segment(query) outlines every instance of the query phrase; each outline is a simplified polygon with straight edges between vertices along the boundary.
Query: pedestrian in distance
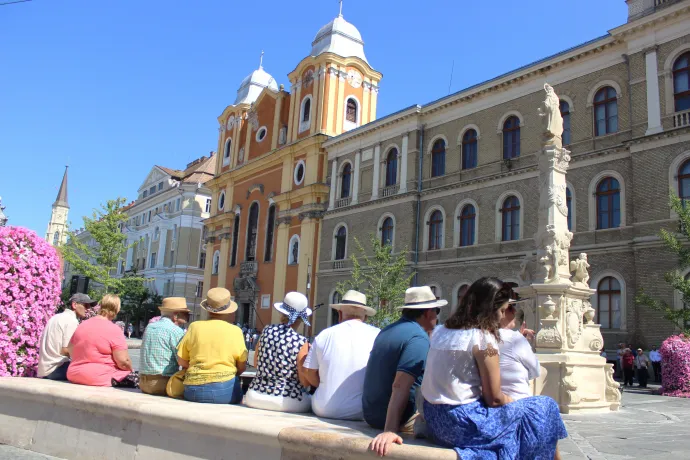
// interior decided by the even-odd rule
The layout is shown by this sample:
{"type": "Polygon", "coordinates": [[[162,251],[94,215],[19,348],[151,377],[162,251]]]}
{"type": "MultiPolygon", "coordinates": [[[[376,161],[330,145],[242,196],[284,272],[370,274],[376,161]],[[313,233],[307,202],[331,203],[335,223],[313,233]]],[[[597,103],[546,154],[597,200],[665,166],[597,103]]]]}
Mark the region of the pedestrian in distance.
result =
{"type": "Polygon", "coordinates": [[[662,359],[661,355],[656,346],[653,346],[649,354],[649,358],[651,362],[654,374],[654,378],[655,382],[660,383],[662,379],[661,368],[661,363],[662,359]]]}
{"type": "Polygon", "coordinates": [[[634,368],[635,358],[629,348],[625,348],[624,353],[622,357],[622,364],[624,379],[624,386],[633,386],[633,382],[634,368]]]}
{"type": "Polygon", "coordinates": [[[637,355],[635,358],[635,366],[637,370],[638,383],[640,388],[647,388],[648,373],[648,369],[650,362],[648,358],[645,354],[642,348],[637,348],[637,355]]]}

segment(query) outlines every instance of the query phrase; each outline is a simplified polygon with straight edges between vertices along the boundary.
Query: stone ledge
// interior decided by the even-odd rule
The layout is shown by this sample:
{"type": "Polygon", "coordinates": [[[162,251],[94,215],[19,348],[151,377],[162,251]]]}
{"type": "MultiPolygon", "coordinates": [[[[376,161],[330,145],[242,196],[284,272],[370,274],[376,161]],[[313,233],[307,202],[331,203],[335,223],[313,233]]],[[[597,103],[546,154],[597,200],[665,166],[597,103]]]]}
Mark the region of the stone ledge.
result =
{"type": "MultiPolygon", "coordinates": [[[[304,415],[264,411],[240,406],[199,404],[146,395],[137,391],[79,386],[67,383],[25,378],[0,378],[0,443],[72,460],[158,460],[225,459],[230,460],[261,459],[290,460],[371,459],[377,457],[366,449],[375,432],[362,422],[335,421],[304,415]]],[[[457,460],[455,451],[431,446],[418,440],[406,439],[402,446],[394,446],[388,458],[396,460],[457,460]]]]}

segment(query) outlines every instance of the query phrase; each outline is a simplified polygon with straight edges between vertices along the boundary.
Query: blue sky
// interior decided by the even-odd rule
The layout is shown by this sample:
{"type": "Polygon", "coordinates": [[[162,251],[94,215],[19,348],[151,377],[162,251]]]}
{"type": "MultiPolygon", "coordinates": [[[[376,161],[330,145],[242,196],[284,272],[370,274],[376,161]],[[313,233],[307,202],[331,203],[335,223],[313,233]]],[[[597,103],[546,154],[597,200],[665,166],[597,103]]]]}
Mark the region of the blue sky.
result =
{"type": "MultiPolygon", "coordinates": [[[[217,117],[234,99],[240,81],[258,66],[260,51],[265,50],[264,69],[287,86],[287,75],[308,53],[317,30],[338,14],[338,0],[308,0],[297,3],[269,0],[258,2],[163,0],[37,0],[0,7],[0,195],[11,225],[25,226],[44,234],[65,166],[69,162],[70,220],[74,228],[82,225],[82,217],[105,200],[120,196],[132,199],[153,164],[182,169],[188,162],[217,148],[217,117]]],[[[415,103],[422,104],[448,94],[451,65],[455,61],[451,93],[596,37],[627,21],[627,7],[623,0],[606,0],[493,2],[464,0],[386,1],[344,0],[343,16],[361,31],[369,64],[383,73],[377,113],[380,117],[415,103]]]]}

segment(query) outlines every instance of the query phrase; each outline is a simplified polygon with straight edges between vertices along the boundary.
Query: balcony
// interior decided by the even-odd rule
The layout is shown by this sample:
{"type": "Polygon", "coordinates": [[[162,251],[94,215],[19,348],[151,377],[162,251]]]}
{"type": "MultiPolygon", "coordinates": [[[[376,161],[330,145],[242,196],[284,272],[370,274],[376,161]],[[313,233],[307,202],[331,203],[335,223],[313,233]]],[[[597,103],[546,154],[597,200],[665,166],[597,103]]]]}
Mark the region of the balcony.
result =
{"type": "Polygon", "coordinates": [[[345,260],[336,260],[334,261],[333,262],[333,269],[336,270],[340,270],[345,268],[345,260]]]}
{"type": "Polygon", "coordinates": [[[392,196],[398,193],[399,186],[396,184],[394,185],[388,186],[381,189],[381,195],[383,198],[387,197],[392,196]]]}
{"type": "Polygon", "coordinates": [[[243,276],[252,275],[256,275],[258,271],[258,262],[256,261],[245,261],[240,264],[240,275],[243,276]]]}
{"type": "Polygon", "coordinates": [[[348,206],[350,205],[352,198],[350,197],[345,197],[347,198],[343,198],[336,200],[335,204],[335,208],[339,208],[343,207],[348,206]]]}
{"type": "Polygon", "coordinates": [[[673,114],[673,127],[676,128],[690,126],[690,110],[686,110],[681,112],[677,112],[673,114]]]}

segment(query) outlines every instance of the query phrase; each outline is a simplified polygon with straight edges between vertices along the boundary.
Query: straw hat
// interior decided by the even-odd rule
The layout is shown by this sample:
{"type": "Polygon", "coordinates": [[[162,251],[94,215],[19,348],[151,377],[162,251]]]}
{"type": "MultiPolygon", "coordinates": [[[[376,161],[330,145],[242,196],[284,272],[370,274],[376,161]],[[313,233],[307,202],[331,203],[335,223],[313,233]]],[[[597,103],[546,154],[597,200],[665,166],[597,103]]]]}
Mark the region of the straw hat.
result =
{"type": "Polygon", "coordinates": [[[344,295],[339,303],[331,304],[330,307],[335,310],[342,311],[345,309],[352,308],[363,310],[367,316],[373,316],[376,314],[376,310],[366,305],[366,295],[354,290],[349,290],[344,295]]]}
{"type": "Polygon", "coordinates": [[[211,288],[207,294],[207,298],[201,301],[200,306],[208,312],[219,315],[224,315],[234,313],[238,308],[237,304],[232,300],[230,291],[224,288],[211,288]]]}
{"type": "Polygon", "coordinates": [[[189,313],[190,311],[187,306],[185,297],[169,297],[163,299],[162,304],[158,307],[161,312],[171,312],[175,313],[182,312],[189,313]]]}
{"type": "Polygon", "coordinates": [[[398,309],[428,309],[440,307],[447,305],[447,301],[442,299],[437,299],[429,286],[422,286],[420,287],[412,287],[407,289],[405,293],[405,303],[402,307],[398,307],[398,309]]]}

